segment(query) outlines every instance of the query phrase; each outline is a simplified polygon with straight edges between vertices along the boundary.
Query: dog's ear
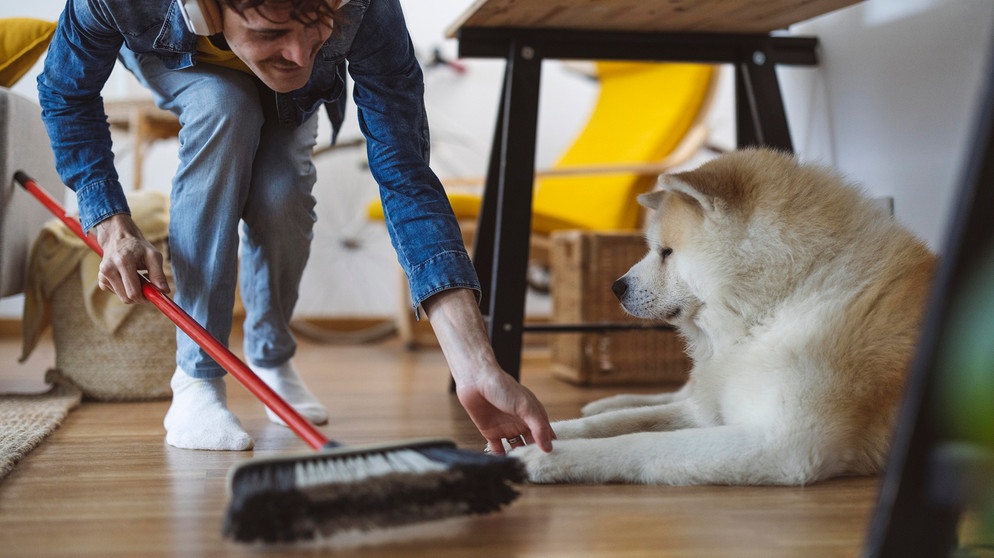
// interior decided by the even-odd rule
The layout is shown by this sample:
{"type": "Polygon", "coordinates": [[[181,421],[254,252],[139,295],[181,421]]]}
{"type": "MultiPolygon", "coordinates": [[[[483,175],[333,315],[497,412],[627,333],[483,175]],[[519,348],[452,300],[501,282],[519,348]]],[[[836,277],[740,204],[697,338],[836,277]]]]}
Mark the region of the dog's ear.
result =
{"type": "Polygon", "coordinates": [[[670,192],[678,195],[693,205],[698,207],[705,213],[714,212],[718,206],[717,200],[712,196],[707,194],[685,180],[679,175],[666,175],[660,178],[659,183],[661,190],[660,194],[666,192],[670,192]]]}
{"type": "Polygon", "coordinates": [[[657,210],[661,204],[664,193],[663,191],[655,191],[642,194],[637,197],[637,201],[641,206],[651,210],[657,210]]]}

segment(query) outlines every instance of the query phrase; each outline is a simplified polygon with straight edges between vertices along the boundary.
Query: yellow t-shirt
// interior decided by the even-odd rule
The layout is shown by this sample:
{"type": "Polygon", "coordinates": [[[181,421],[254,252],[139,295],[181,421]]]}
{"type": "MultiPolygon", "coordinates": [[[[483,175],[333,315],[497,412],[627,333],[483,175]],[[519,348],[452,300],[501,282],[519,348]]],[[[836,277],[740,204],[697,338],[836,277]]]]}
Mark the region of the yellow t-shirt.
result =
{"type": "Polygon", "coordinates": [[[232,51],[223,49],[218,47],[211,42],[209,37],[203,36],[198,38],[197,49],[197,62],[207,63],[241,71],[252,75],[251,71],[244,62],[237,57],[232,51]]]}

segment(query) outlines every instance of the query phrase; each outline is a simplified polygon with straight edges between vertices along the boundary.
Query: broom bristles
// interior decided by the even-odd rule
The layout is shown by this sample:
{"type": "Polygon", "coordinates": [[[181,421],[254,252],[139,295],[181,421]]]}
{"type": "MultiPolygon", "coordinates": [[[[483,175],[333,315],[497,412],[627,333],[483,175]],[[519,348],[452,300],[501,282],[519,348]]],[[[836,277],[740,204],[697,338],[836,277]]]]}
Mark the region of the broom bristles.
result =
{"type": "Polygon", "coordinates": [[[424,440],[412,443],[343,448],[301,455],[250,460],[233,468],[229,474],[230,501],[223,529],[224,535],[238,541],[289,542],[330,536],[343,532],[404,525],[462,515],[486,514],[497,511],[517,498],[518,493],[510,484],[525,482],[524,466],[517,459],[458,449],[448,440],[424,440]]]}

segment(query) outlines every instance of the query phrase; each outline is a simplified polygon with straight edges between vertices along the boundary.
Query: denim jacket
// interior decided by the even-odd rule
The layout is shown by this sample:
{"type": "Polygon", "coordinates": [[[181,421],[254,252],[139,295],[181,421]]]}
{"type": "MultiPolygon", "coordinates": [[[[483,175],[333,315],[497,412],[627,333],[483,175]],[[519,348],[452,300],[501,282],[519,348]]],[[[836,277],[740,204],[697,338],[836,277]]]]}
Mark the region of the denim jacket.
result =
{"type": "MultiPolygon", "coordinates": [[[[463,244],[458,226],[440,182],[428,166],[429,140],[423,97],[423,78],[398,0],[352,0],[342,8],[343,20],[319,52],[310,81],[301,89],[288,93],[273,93],[272,105],[263,108],[288,127],[301,124],[324,104],[340,109],[345,101],[345,84],[339,67],[347,61],[361,130],[367,139],[367,154],[372,174],[379,185],[388,229],[400,263],[409,277],[415,308],[430,295],[449,288],[466,287],[479,291],[479,282],[463,244]]],[[[122,48],[158,56],[167,67],[178,70],[195,64],[197,36],[187,29],[175,0],[68,0],[49,50],[43,73],[38,78],[40,103],[62,181],[76,192],[84,231],[111,215],[129,212],[113,161],[110,133],[100,93],[122,48]]],[[[333,116],[341,110],[329,110],[333,116]]]]}

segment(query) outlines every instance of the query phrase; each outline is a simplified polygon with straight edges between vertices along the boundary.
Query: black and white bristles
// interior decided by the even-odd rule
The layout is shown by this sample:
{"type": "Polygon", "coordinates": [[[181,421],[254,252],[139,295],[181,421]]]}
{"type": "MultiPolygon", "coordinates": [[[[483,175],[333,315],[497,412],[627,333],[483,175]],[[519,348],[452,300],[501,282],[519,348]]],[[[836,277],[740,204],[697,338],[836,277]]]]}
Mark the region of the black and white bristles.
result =
{"type": "Polygon", "coordinates": [[[231,497],[223,529],[224,535],[238,541],[288,542],[330,536],[340,532],[397,526],[461,515],[485,514],[497,511],[514,500],[519,494],[510,484],[525,482],[525,470],[517,459],[459,449],[448,440],[426,440],[413,443],[341,448],[300,455],[250,460],[231,469],[228,481],[231,497]]]}

